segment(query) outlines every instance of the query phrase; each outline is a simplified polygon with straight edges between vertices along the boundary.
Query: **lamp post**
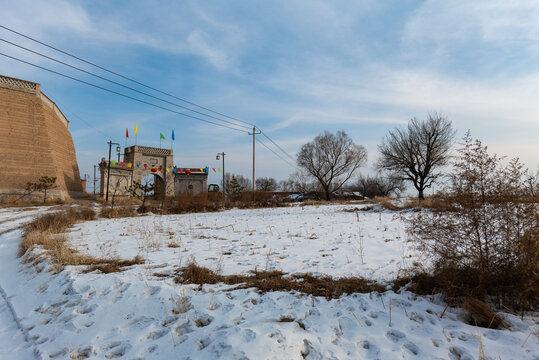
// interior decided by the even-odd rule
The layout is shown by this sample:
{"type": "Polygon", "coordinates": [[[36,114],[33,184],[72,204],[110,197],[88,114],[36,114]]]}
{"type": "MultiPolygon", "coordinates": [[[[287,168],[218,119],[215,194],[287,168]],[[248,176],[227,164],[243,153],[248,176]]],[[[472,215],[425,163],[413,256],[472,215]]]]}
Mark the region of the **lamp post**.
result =
{"type": "Polygon", "coordinates": [[[106,202],[108,202],[109,188],[110,176],[110,172],[111,154],[111,149],[113,144],[116,145],[117,145],[116,150],[119,153],[121,149],[120,150],[120,146],[118,143],[114,143],[111,141],[108,142],[109,146],[108,162],[107,181],[107,185],[106,198],[106,202]]]}
{"type": "Polygon", "coordinates": [[[217,153],[216,158],[216,160],[220,160],[221,155],[222,157],[222,173],[223,171],[222,179],[223,191],[223,195],[224,199],[226,197],[225,186],[225,155],[227,155],[223,152],[219,153],[217,153]]]}

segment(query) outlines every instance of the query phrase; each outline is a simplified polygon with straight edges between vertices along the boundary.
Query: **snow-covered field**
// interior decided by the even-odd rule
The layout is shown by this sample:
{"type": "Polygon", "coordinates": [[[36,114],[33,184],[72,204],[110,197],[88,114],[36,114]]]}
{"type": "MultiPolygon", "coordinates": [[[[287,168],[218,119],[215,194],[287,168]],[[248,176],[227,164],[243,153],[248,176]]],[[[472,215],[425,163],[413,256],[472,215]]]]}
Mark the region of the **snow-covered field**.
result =
{"type": "Polygon", "coordinates": [[[406,291],[349,295],[333,300],[295,293],[275,292],[261,294],[255,289],[232,290],[226,285],[180,285],[174,283],[172,276],[177,268],[192,261],[223,274],[247,273],[251,270],[281,270],[288,273],[306,272],[337,277],[356,275],[386,283],[398,275],[399,271],[415,262],[428,262],[407,246],[403,220],[397,212],[345,212],[359,205],[327,205],[268,209],[236,210],[214,213],[140,217],[92,221],[76,225],[69,234],[71,244],[81,252],[102,257],[117,257],[128,259],[141,254],[146,264],[132,266],[119,273],[82,273],[81,268],[70,267],[58,274],[38,270],[29,264],[21,264],[16,254],[22,231],[16,228],[45,210],[0,209],[0,359],[67,359],[71,358],[176,359],[478,359],[481,341],[488,359],[539,359],[539,339],[533,333],[539,318],[504,315],[512,330],[493,330],[474,327],[465,323],[460,309],[448,308],[441,318],[445,305],[438,297],[419,297],[406,291]],[[168,277],[155,276],[155,273],[172,275],[168,277]]]}

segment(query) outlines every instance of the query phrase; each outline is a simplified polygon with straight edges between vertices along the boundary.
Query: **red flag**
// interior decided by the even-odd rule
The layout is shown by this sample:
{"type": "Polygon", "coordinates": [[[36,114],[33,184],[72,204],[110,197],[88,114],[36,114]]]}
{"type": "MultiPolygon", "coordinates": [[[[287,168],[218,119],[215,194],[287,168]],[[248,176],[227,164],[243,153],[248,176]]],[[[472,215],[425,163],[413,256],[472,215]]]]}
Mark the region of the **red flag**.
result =
{"type": "Polygon", "coordinates": [[[129,138],[128,131],[127,127],[126,130],[126,138],[129,138]]]}

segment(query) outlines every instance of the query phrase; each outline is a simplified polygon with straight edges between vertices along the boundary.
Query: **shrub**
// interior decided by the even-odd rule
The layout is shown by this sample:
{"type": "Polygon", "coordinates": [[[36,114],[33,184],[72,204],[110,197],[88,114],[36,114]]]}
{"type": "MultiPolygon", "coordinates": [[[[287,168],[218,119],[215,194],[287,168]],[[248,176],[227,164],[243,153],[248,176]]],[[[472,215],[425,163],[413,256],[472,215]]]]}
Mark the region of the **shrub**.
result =
{"type": "Polygon", "coordinates": [[[489,298],[496,301],[497,306],[506,305],[521,309],[534,309],[539,302],[537,285],[539,281],[537,265],[539,250],[539,232],[538,175],[529,174],[518,159],[511,160],[508,165],[502,166],[500,159],[487,153],[487,148],[477,140],[473,141],[468,133],[454,165],[448,196],[452,209],[446,212],[424,211],[411,219],[407,230],[412,241],[434,261],[429,273],[434,276],[436,285],[451,297],[469,296],[480,299],[489,298]]]}

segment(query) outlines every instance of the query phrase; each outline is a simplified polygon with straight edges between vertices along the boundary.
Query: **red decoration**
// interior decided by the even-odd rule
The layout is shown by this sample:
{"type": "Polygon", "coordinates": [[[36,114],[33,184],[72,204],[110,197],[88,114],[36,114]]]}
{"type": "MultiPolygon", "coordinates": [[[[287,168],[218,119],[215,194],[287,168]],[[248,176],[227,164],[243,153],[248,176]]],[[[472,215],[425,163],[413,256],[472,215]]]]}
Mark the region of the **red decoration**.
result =
{"type": "Polygon", "coordinates": [[[187,169],[186,172],[187,175],[190,175],[191,171],[190,169],[187,169]]]}
{"type": "Polygon", "coordinates": [[[151,168],[151,172],[157,172],[157,169],[155,168],[151,168]]]}

